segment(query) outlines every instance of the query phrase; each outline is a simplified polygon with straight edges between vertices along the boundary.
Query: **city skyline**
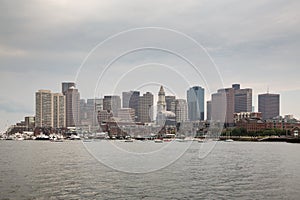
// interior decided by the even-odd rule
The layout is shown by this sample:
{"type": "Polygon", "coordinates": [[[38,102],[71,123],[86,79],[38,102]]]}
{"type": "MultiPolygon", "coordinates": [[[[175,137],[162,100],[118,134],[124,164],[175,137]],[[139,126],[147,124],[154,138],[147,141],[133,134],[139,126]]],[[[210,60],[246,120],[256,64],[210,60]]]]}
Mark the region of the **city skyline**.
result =
{"type": "MultiPolygon", "coordinates": [[[[291,114],[300,119],[300,108],[296,106],[300,99],[299,61],[299,23],[298,1],[289,1],[272,0],[245,2],[234,0],[227,2],[210,1],[206,2],[192,0],[188,3],[175,5],[170,2],[154,2],[147,4],[124,2],[119,2],[119,6],[112,2],[104,2],[91,1],[87,4],[75,3],[70,4],[56,1],[36,2],[19,2],[17,5],[9,1],[1,2],[0,10],[2,14],[1,23],[4,31],[0,33],[0,81],[1,85],[0,108],[0,130],[4,131],[9,125],[21,120],[25,115],[34,115],[34,92],[42,88],[54,91],[61,91],[57,83],[63,81],[75,81],[78,70],[84,59],[95,46],[107,38],[122,31],[140,27],[163,27],[177,30],[190,36],[204,46],[218,67],[224,88],[228,87],[234,82],[238,82],[245,88],[253,88],[253,104],[258,111],[258,95],[267,92],[281,94],[281,113],[291,114]],[[140,12],[135,15],[129,14],[133,4],[139,6],[140,12]],[[168,7],[169,13],[161,12],[168,7]]],[[[90,88],[86,85],[80,83],[78,87],[83,98],[93,97],[95,85],[90,88]]],[[[133,58],[118,63],[118,69],[130,65],[139,65],[139,59],[148,61],[139,55],[133,58]]],[[[189,86],[200,85],[204,86],[203,81],[191,76],[189,86]]],[[[104,56],[112,54],[119,46],[115,45],[106,49],[104,56]]],[[[171,65],[177,62],[167,57],[160,56],[166,63],[171,65]]],[[[181,42],[169,36],[170,41],[176,46],[182,46],[181,42]]],[[[96,77],[103,68],[101,62],[94,71],[96,77]]],[[[178,69],[184,72],[188,68],[178,61],[178,69]]],[[[133,86],[129,84],[123,87],[139,91],[138,85],[133,86]]],[[[175,82],[173,77],[167,77],[165,72],[161,76],[157,70],[157,75],[175,82]]],[[[178,98],[185,98],[185,91],[180,88],[181,93],[177,93],[178,98]]],[[[219,87],[211,86],[215,89],[206,92],[208,98],[219,87]]],[[[105,89],[99,95],[109,94],[110,88],[105,89]]],[[[94,78],[93,74],[86,73],[85,79],[94,78]]],[[[174,83],[171,88],[181,87],[179,83],[174,83]]],[[[140,73],[141,79],[146,77],[148,73],[140,73]]],[[[117,72],[113,71],[116,79],[121,75],[117,72]]],[[[154,40],[159,36],[153,35],[154,40]]]]}

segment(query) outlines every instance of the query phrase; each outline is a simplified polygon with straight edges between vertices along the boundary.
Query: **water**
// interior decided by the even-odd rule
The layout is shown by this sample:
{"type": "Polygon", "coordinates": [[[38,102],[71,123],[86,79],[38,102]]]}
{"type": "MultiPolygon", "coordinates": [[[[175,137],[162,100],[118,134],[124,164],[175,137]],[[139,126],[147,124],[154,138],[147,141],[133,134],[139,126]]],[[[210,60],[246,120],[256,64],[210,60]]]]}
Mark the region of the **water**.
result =
{"type": "MultiPolygon", "coordinates": [[[[38,141],[0,141],[0,199],[299,199],[300,193],[300,145],[284,143],[252,143],[236,142],[230,143],[218,142],[212,152],[203,159],[199,159],[199,143],[194,142],[182,157],[170,166],[154,172],[141,174],[136,174],[120,172],[110,168],[100,163],[89,154],[81,142],[68,142],[58,143],[38,141]]],[[[125,145],[134,145],[132,142],[125,145]]]]}

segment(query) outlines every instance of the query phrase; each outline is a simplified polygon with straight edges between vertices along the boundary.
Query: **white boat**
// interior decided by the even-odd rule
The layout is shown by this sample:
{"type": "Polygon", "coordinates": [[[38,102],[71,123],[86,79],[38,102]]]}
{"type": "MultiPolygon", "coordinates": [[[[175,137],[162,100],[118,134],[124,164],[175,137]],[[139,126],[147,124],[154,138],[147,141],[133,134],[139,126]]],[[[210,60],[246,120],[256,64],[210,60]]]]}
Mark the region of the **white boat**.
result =
{"type": "Polygon", "coordinates": [[[235,141],[231,139],[227,139],[227,140],[224,141],[226,142],[233,142],[235,141]]]}
{"type": "Polygon", "coordinates": [[[127,139],[123,142],[133,142],[135,140],[131,139],[127,139]]]}
{"type": "Polygon", "coordinates": [[[73,140],[80,140],[81,138],[77,135],[71,135],[70,139],[73,140]]]}
{"type": "Polygon", "coordinates": [[[154,139],[154,142],[157,143],[163,143],[163,140],[161,139],[154,139]]]}

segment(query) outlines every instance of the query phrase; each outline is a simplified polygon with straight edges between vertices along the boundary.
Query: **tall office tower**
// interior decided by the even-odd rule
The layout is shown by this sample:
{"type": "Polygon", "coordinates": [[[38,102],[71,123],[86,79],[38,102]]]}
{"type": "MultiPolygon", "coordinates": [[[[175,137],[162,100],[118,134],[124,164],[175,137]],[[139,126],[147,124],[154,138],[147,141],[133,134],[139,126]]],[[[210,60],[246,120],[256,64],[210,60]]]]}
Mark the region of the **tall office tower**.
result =
{"type": "Polygon", "coordinates": [[[103,110],[112,111],[113,116],[115,117],[117,116],[117,112],[121,107],[121,100],[120,96],[114,95],[110,95],[112,96],[104,96],[103,103],[103,110]]]}
{"type": "Polygon", "coordinates": [[[211,120],[211,116],[212,102],[211,101],[207,101],[207,120],[211,120]]]}
{"type": "Polygon", "coordinates": [[[175,112],[175,103],[176,97],[174,96],[165,96],[166,106],[166,110],[169,111],[175,112]]]}
{"type": "Polygon", "coordinates": [[[232,125],[234,121],[233,119],[234,115],[234,99],[235,101],[234,94],[234,89],[232,88],[228,88],[224,89],[219,89],[217,93],[213,94],[212,93],[211,112],[211,118],[213,121],[217,121],[224,122],[229,125],[232,125]]]}
{"type": "Polygon", "coordinates": [[[69,127],[74,127],[77,125],[79,125],[80,119],[80,94],[77,89],[73,86],[71,86],[66,92],[65,94],[66,98],[66,126],[69,127]]]}
{"type": "Polygon", "coordinates": [[[131,91],[127,92],[122,92],[122,108],[129,108],[129,103],[131,96],[133,92],[131,91]]]}
{"type": "Polygon", "coordinates": [[[140,92],[138,91],[131,91],[127,92],[123,92],[122,95],[122,107],[125,108],[130,108],[134,109],[135,113],[135,120],[137,119],[138,113],[138,107],[140,92]]]}
{"type": "Polygon", "coordinates": [[[191,121],[204,120],[204,88],[203,88],[199,86],[195,86],[191,88],[187,91],[188,115],[188,119],[191,121]]]}
{"type": "Polygon", "coordinates": [[[35,107],[36,109],[35,114],[35,126],[38,127],[53,127],[53,107],[52,94],[50,90],[38,90],[40,91],[36,92],[36,100],[35,107]]]}
{"type": "Polygon", "coordinates": [[[138,118],[138,114],[139,102],[140,92],[138,91],[133,91],[129,101],[129,108],[130,108],[134,109],[135,113],[135,120],[136,122],[138,118]]]}
{"type": "Polygon", "coordinates": [[[80,125],[86,125],[88,123],[87,104],[85,99],[80,99],[79,107],[80,111],[80,125]]]}
{"type": "Polygon", "coordinates": [[[252,89],[248,88],[244,89],[240,89],[240,85],[238,84],[233,84],[232,87],[234,89],[235,103],[234,108],[235,106],[234,112],[238,113],[241,112],[251,112],[252,110],[252,89]]]}
{"type": "Polygon", "coordinates": [[[187,111],[188,113],[187,107],[187,103],[185,99],[178,99],[176,100],[175,101],[175,110],[176,120],[177,124],[179,122],[183,122],[187,121],[187,111]]]}
{"type": "Polygon", "coordinates": [[[75,83],[73,82],[63,82],[62,85],[62,91],[63,95],[66,95],[67,90],[71,87],[76,87],[75,83]]]}
{"type": "Polygon", "coordinates": [[[280,115],[280,96],[279,94],[275,94],[265,93],[267,94],[262,94],[258,95],[258,112],[260,112],[262,113],[262,117],[264,120],[269,119],[271,119],[280,115]]]}
{"type": "Polygon", "coordinates": [[[66,110],[65,103],[66,105],[65,96],[61,93],[55,93],[52,95],[53,99],[53,127],[58,128],[62,128],[66,127],[66,110]]]}
{"type": "Polygon", "coordinates": [[[87,99],[86,107],[87,113],[87,117],[89,125],[93,125],[94,126],[98,125],[97,119],[98,113],[99,111],[103,110],[103,99],[101,98],[96,98],[94,99],[87,99]]]}
{"type": "Polygon", "coordinates": [[[142,122],[143,123],[148,123],[152,121],[153,117],[153,106],[154,98],[152,93],[148,92],[139,97],[138,114],[138,121],[142,122]]]}

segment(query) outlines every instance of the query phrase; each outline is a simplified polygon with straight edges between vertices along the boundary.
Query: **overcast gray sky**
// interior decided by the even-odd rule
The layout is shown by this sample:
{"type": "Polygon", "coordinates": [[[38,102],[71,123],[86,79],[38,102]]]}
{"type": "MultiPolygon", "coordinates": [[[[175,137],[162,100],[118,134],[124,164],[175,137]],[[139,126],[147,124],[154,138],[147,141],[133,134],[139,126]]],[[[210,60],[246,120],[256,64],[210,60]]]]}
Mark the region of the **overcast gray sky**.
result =
{"type": "MultiPolygon", "coordinates": [[[[240,83],[242,87],[249,87],[254,89],[254,104],[257,110],[257,94],[266,92],[268,87],[271,92],[281,93],[281,114],[293,114],[300,119],[300,109],[298,105],[300,101],[300,69],[298,64],[300,59],[300,1],[294,0],[255,0],[251,1],[231,0],[141,1],[114,1],[110,0],[106,1],[86,0],[79,3],[72,1],[62,0],[26,1],[0,0],[0,81],[1,85],[0,102],[0,130],[2,131],[9,125],[21,120],[27,115],[34,115],[34,93],[39,89],[50,89],[54,92],[61,91],[60,85],[62,81],[73,81],[82,62],[89,52],[99,43],[112,35],[125,30],[140,27],[163,27],[176,30],[189,35],[206,48],[218,67],[225,87],[229,87],[233,83],[240,83]]],[[[182,72],[191,85],[205,85],[203,81],[194,77],[191,70],[186,70],[189,66],[171,56],[164,53],[137,53],[119,61],[109,74],[117,79],[128,70],[125,66],[135,66],[145,63],[160,62],[172,66],[177,66],[177,71],[182,72]],[[124,71],[119,74],[119,69],[124,71]]],[[[163,40],[169,45],[180,47],[184,54],[191,55],[191,60],[196,59],[195,50],[192,46],[184,48],[185,40],[174,37],[160,36],[153,34],[149,36],[144,32],[144,36],[158,43],[163,40]]],[[[92,60],[86,63],[90,70],[83,71],[80,77],[82,83],[79,87],[83,97],[87,98],[94,94],[95,83],[90,92],[83,80],[93,80],[92,72],[99,74],[103,68],[92,68],[92,60]]],[[[166,79],[170,85],[170,92],[176,88],[175,94],[182,98],[185,97],[185,84],[178,82],[179,77],[175,78],[166,71],[162,70],[155,82],[166,79]]],[[[112,43],[104,50],[99,51],[94,56],[100,62],[110,55],[114,55],[119,48],[120,43],[112,43]]],[[[142,89],[140,83],[132,84],[128,75],[128,80],[121,84],[117,91],[135,89],[148,90],[147,86],[142,89]]],[[[135,71],[141,80],[146,79],[149,83],[152,77],[146,72],[153,68],[158,75],[160,70],[154,66],[141,72],[135,71]]],[[[131,35],[123,46],[139,40],[131,35]]],[[[205,80],[211,85],[216,80],[206,75],[205,80]]],[[[95,93],[100,95],[110,92],[104,89],[95,93]]],[[[209,99],[209,93],[214,92],[215,87],[211,87],[205,99],[209,99]]],[[[158,91],[158,87],[153,92],[155,96],[158,91]]],[[[206,57],[202,51],[201,56],[206,57]]]]}

